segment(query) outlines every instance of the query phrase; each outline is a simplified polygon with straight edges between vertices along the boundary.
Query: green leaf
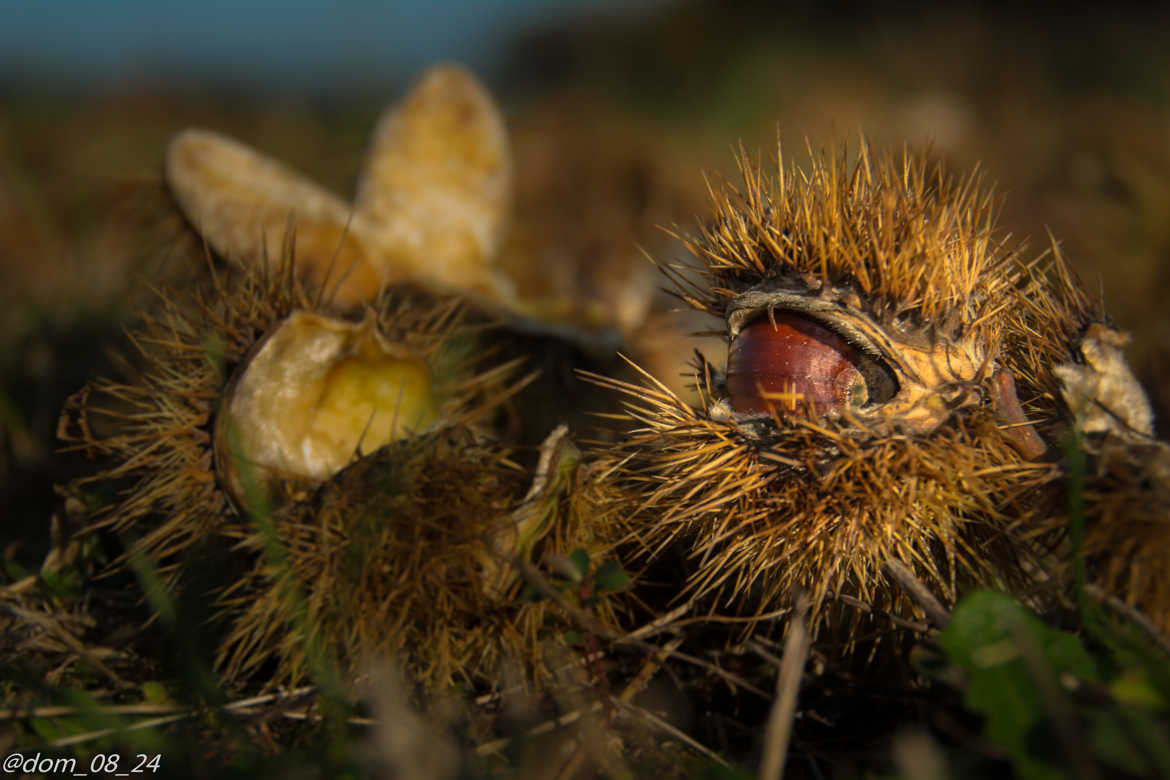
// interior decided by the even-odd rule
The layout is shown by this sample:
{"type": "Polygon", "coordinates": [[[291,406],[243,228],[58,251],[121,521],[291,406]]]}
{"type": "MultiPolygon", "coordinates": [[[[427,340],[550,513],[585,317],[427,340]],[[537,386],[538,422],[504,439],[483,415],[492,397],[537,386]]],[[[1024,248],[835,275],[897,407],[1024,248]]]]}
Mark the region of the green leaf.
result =
{"type": "Polygon", "coordinates": [[[589,569],[589,555],[584,549],[579,549],[570,554],[570,560],[578,576],[573,577],[575,582],[580,582],[584,580],[588,573],[589,569]]]}
{"type": "Polygon", "coordinates": [[[573,630],[568,630],[563,635],[565,642],[570,645],[577,645],[583,642],[583,636],[579,631],[573,630]]]}
{"type": "Polygon", "coordinates": [[[53,595],[60,599],[68,599],[80,593],[82,582],[81,574],[74,569],[70,569],[62,571],[44,569],[40,572],[42,580],[53,595]]]}
{"type": "Polygon", "coordinates": [[[19,580],[29,575],[29,571],[14,560],[2,560],[2,564],[5,575],[11,583],[19,580]]]}
{"type": "Polygon", "coordinates": [[[141,684],[141,688],[145,702],[158,705],[168,705],[174,703],[166,689],[160,682],[154,681],[148,681],[141,684]]]}
{"type": "Polygon", "coordinates": [[[531,584],[525,584],[520,593],[520,600],[526,602],[537,602],[545,599],[545,594],[538,588],[531,584]]]}
{"type": "Polygon", "coordinates": [[[1140,746],[1144,755],[1155,769],[1155,774],[1164,777],[1170,777],[1170,737],[1164,720],[1158,720],[1149,712],[1133,708],[1122,708],[1117,711],[1117,717],[1134,743],[1140,746]]]}
{"type": "Polygon", "coordinates": [[[1067,774],[1061,762],[1062,754],[1039,687],[1024,655],[1038,652],[1040,661],[1054,680],[1069,675],[1086,680],[1097,680],[1096,664],[1076,636],[1048,627],[1006,594],[984,591],[971,594],[958,605],[950,622],[938,639],[950,660],[962,669],[969,681],[964,703],[972,709],[984,715],[986,736],[1011,754],[1016,773],[1023,778],[1060,778],[1067,774]]]}
{"type": "Polygon", "coordinates": [[[709,763],[704,765],[700,780],[753,780],[757,775],[743,768],[732,766],[726,766],[713,763],[709,763]]]}
{"type": "Polygon", "coordinates": [[[597,590],[612,591],[618,591],[625,587],[630,581],[630,577],[622,569],[617,560],[607,559],[598,568],[594,579],[597,590]]]}
{"type": "Polygon", "coordinates": [[[1166,703],[1161,693],[1152,685],[1150,680],[1138,669],[1130,668],[1122,671],[1119,676],[1110,683],[1109,688],[1113,696],[1122,704],[1144,709],[1159,710],[1165,708],[1166,703]]]}
{"type": "Polygon", "coordinates": [[[1148,773],[1150,768],[1141,751],[1134,741],[1132,735],[1113,711],[1100,711],[1089,713],[1090,722],[1089,741],[1094,755],[1114,767],[1131,774],[1140,776],[1148,773]]]}
{"type": "Polygon", "coordinates": [[[58,719],[40,718],[30,718],[27,722],[36,735],[46,742],[53,742],[62,738],[75,735],[77,729],[71,730],[62,728],[58,719]]]}
{"type": "Polygon", "coordinates": [[[135,553],[130,556],[130,567],[137,577],[154,611],[165,624],[174,625],[177,619],[178,609],[176,602],[165,586],[156,566],[151,561],[139,554],[135,553]]]}

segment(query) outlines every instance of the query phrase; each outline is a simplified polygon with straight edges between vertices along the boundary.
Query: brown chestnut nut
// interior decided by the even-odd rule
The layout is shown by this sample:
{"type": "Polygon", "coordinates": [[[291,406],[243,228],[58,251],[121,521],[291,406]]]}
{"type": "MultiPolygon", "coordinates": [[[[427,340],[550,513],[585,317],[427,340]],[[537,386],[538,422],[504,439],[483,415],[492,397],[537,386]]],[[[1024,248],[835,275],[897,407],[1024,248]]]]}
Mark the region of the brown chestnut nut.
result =
{"type": "Polygon", "coordinates": [[[741,413],[793,412],[799,408],[817,416],[838,411],[847,405],[860,406],[868,401],[867,384],[861,370],[863,357],[859,351],[832,331],[806,316],[792,312],[774,312],[744,327],[732,341],[729,352],[726,384],[732,410],[741,413]]]}

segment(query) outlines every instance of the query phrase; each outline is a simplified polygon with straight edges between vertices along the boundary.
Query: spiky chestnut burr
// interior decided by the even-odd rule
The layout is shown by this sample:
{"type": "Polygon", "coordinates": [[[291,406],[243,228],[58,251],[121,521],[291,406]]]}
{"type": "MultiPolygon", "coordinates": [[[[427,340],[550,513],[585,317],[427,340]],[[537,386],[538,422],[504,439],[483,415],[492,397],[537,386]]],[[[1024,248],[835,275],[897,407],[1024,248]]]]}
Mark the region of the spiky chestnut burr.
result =
{"type": "MultiPolygon", "coordinates": [[[[229,280],[213,275],[213,286],[187,299],[168,293],[131,338],[139,350],[139,374],[131,383],[97,381],[76,395],[62,416],[64,439],[109,457],[113,465],[81,483],[112,482],[126,487],[119,499],[95,518],[92,529],[114,529],[128,536],[129,553],[165,570],[172,586],[209,585],[184,569],[207,561],[182,554],[195,544],[232,563],[233,578],[199,594],[215,605],[225,634],[217,662],[226,683],[248,687],[261,667],[273,664],[266,682],[291,684],[337,672],[347,684],[388,655],[407,666],[413,680],[433,690],[460,683],[490,687],[508,673],[542,677],[545,645],[572,624],[551,602],[523,598],[521,568],[585,549],[595,558],[607,549],[596,528],[605,519],[577,492],[579,457],[563,427],[546,441],[535,474],[513,462],[511,450],[492,436],[489,416],[527,381],[514,379],[516,365],[480,341],[491,328],[464,320],[459,302],[401,290],[382,296],[359,323],[329,316],[323,303],[299,283],[290,261],[274,275],[258,269],[229,280]]],[[[593,614],[611,624],[613,611],[602,597],[593,614]]]]}
{"type": "MultiPolygon", "coordinates": [[[[1086,439],[1086,468],[1083,485],[1084,538],[1082,551],[1084,556],[1088,583],[1144,614],[1165,638],[1170,636],[1170,583],[1166,576],[1170,561],[1170,445],[1149,437],[1127,439],[1114,436],[1086,439]]],[[[1064,573],[1072,579],[1069,565],[1064,573]]]]}
{"type": "MultiPolygon", "coordinates": [[[[1153,417],[1148,400],[1124,358],[1122,349],[1128,342],[1128,335],[1099,324],[1090,325],[1076,344],[1075,361],[1053,368],[1061,383],[1061,393],[1073,414],[1078,434],[1071,456],[1081,462],[1072,475],[1070,511],[1079,513],[1084,532],[1080,551],[1089,583],[1144,614],[1163,636],[1170,634],[1170,583],[1164,575],[1170,565],[1170,445],[1153,438],[1153,417]]],[[[1064,572],[1069,579],[1075,579],[1075,560],[1069,560],[1064,572]]],[[[1049,519],[1047,526],[1059,531],[1063,518],[1059,515],[1049,519]]]]}
{"type": "Polygon", "coordinates": [[[459,327],[458,302],[402,292],[381,297],[359,324],[330,317],[321,296],[298,282],[291,259],[272,269],[263,267],[228,277],[213,273],[210,285],[191,294],[160,292],[158,305],[129,336],[138,353],[133,377],[126,381],[94,380],[71,399],[63,412],[60,433],[66,443],[107,457],[111,465],[80,484],[107,482],[123,487],[117,502],[100,513],[95,525],[137,536],[131,550],[158,564],[173,562],[177,554],[192,544],[212,541],[240,525],[239,512],[260,501],[274,507],[303,495],[360,454],[438,422],[467,424],[507,394],[507,365],[476,374],[469,360],[452,359],[460,339],[473,338],[471,329],[459,327]]]}
{"type": "MultiPolygon", "coordinates": [[[[562,427],[547,438],[535,479],[511,461],[509,449],[464,427],[448,427],[397,442],[355,462],[320,487],[311,497],[272,515],[271,526],[255,526],[240,545],[255,552],[253,567],[217,600],[229,632],[220,652],[219,666],[228,682],[241,683],[265,663],[276,662],[271,684],[296,685],[326,669],[337,669],[345,680],[358,680],[374,661],[391,657],[404,664],[411,679],[429,690],[494,688],[506,679],[547,679],[546,647],[575,625],[550,599],[527,599],[517,558],[538,566],[548,558],[586,549],[594,559],[606,548],[598,533],[605,520],[579,495],[579,454],[562,427]]],[[[607,626],[615,623],[610,599],[600,592],[592,613],[607,626]]]]}
{"type": "Polygon", "coordinates": [[[665,266],[681,299],[725,323],[729,354],[725,369],[700,358],[697,375],[700,403],[692,406],[648,376],[642,385],[607,382],[629,396],[630,416],[643,425],[611,458],[622,467],[629,500],[625,528],[629,539],[648,557],[680,544],[693,562],[686,589],[695,596],[716,595],[734,610],[754,614],[778,608],[798,589],[812,594],[817,622],[833,595],[846,595],[895,613],[914,609],[882,572],[888,561],[902,562],[947,603],[973,583],[1009,583],[1023,575],[1022,561],[1039,550],[1025,539],[1061,508],[1053,486],[1061,474],[1052,448],[1071,420],[1052,367],[1072,361],[1077,334],[1100,314],[1057,255],[1027,259],[994,231],[995,201],[976,176],[957,180],[917,157],[873,159],[864,142],[854,165],[838,152],[815,160],[807,171],[787,170],[781,158],[773,179],[744,154],[740,161],[745,187],[722,186],[713,193],[714,215],[687,246],[702,263],[698,280],[665,266]]]}

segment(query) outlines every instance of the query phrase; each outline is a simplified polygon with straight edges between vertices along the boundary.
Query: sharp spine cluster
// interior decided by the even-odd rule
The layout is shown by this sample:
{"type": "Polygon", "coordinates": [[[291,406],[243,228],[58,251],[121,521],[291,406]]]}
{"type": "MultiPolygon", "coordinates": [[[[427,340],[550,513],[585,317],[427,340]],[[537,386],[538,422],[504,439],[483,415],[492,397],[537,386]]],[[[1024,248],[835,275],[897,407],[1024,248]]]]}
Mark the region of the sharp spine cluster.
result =
{"type": "Polygon", "coordinates": [[[1071,426],[1070,412],[1060,399],[1052,367],[1072,361],[1077,334],[1101,316],[1056,252],[1029,261],[994,230],[995,200],[976,175],[956,181],[920,158],[873,159],[864,141],[852,166],[843,152],[816,157],[808,172],[788,170],[780,157],[774,179],[742,154],[743,189],[726,184],[711,191],[715,216],[685,244],[701,264],[697,281],[678,266],[663,266],[681,300],[724,321],[730,347],[747,324],[785,310],[822,324],[889,368],[897,379],[897,393],[886,402],[825,415],[787,413],[778,403],[770,414],[739,415],[729,406],[726,373],[700,356],[696,369],[698,403],[689,403],[646,374],[641,385],[594,378],[628,397],[628,418],[639,427],[618,452],[604,455],[623,465],[627,548],[650,559],[681,546],[693,563],[685,594],[717,597],[721,608],[755,615],[772,611],[802,591],[811,593],[821,619],[836,595],[850,596],[897,613],[916,610],[881,572],[887,560],[904,562],[946,603],[979,583],[1008,585],[1047,565],[1045,538],[1053,538],[1052,517],[1062,517],[1061,470],[1053,447],[1071,426]]]}

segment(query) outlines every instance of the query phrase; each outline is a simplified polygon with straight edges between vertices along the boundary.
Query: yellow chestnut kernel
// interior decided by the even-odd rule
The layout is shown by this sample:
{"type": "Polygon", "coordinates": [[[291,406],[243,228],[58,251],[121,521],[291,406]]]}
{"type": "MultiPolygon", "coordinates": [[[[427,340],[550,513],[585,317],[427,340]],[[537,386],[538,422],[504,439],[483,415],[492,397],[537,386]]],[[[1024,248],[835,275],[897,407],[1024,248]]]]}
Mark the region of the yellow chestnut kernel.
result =
{"type": "Polygon", "coordinates": [[[384,357],[373,360],[352,357],[339,360],[325,378],[323,391],[311,415],[306,437],[307,445],[322,451],[365,455],[391,442],[426,428],[437,420],[438,412],[430,387],[430,378],[426,366],[419,360],[384,357]]]}
{"type": "Polygon", "coordinates": [[[236,502],[243,504],[249,480],[271,499],[278,479],[320,483],[337,473],[357,454],[364,454],[433,425],[439,416],[426,361],[382,336],[372,315],[358,324],[300,310],[288,316],[269,332],[237,372],[216,424],[215,443],[219,472],[236,502]]]}

